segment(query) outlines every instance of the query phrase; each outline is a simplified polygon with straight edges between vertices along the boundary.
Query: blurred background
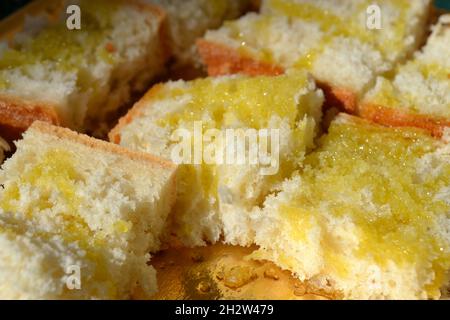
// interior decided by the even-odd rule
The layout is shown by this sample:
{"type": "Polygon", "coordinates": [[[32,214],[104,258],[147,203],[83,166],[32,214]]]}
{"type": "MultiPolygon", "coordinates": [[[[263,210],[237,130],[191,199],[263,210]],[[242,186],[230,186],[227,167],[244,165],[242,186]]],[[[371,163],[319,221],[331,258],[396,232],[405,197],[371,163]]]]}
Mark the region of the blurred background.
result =
{"type": "MultiPolygon", "coordinates": [[[[0,19],[1,19],[12,13],[19,8],[23,6],[29,2],[31,2],[31,0],[0,0],[0,19]]],[[[437,7],[450,10],[450,0],[435,0],[435,3],[437,7]]],[[[397,0],[393,0],[391,1],[395,1],[397,0]]]]}
{"type": "Polygon", "coordinates": [[[1,0],[0,3],[0,19],[3,18],[12,13],[19,8],[23,6],[29,2],[32,2],[29,0],[1,0]]]}
{"type": "Polygon", "coordinates": [[[435,2],[437,7],[440,7],[441,8],[450,10],[450,0],[436,0],[435,2]]]}

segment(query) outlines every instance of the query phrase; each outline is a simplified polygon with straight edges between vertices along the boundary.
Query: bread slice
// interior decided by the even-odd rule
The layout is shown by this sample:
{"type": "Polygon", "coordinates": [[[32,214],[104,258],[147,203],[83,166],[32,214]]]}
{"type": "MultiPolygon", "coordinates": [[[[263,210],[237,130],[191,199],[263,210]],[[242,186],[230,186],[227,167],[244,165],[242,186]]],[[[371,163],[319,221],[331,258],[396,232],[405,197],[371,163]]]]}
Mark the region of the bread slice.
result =
{"type": "Polygon", "coordinates": [[[325,91],[328,102],[334,106],[338,104],[351,112],[355,111],[359,98],[374,84],[376,76],[392,70],[396,63],[403,61],[420,45],[425,35],[430,4],[430,0],[396,1],[377,1],[381,11],[382,21],[381,29],[369,30],[366,25],[367,9],[374,2],[366,0],[323,1],[303,0],[263,0],[262,14],[250,13],[237,20],[225,23],[220,29],[207,32],[204,38],[198,41],[199,51],[210,75],[236,73],[240,72],[250,74],[277,74],[291,68],[300,68],[310,71],[325,91]]]}
{"type": "Polygon", "coordinates": [[[6,299],[125,299],[137,294],[141,297],[148,297],[156,291],[155,271],[147,263],[150,257],[148,253],[158,250],[165,231],[167,218],[175,199],[175,165],[167,161],[145,154],[131,152],[120,147],[41,122],[35,122],[24,134],[23,139],[17,142],[17,152],[4,163],[0,172],[0,180],[3,187],[0,191],[0,280],[0,298],[6,299]],[[72,291],[66,284],[77,268],[81,278],[81,289],[72,291]]]}
{"type": "Polygon", "coordinates": [[[179,153],[179,148],[187,143],[190,157],[180,165],[178,177],[178,197],[174,215],[174,229],[177,236],[187,245],[202,245],[206,242],[216,242],[222,235],[227,243],[245,245],[251,244],[253,240],[247,212],[259,204],[270,189],[288,176],[302,160],[306,151],[311,148],[321,118],[322,92],[316,89],[314,82],[304,73],[290,73],[276,77],[261,76],[252,78],[241,76],[229,76],[201,79],[189,82],[178,81],[159,85],[150,90],[119,123],[109,135],[111,141],[136,150],[149,152],[173,160],[179,153]],[[238,162],[234,152],[231,161],[224,159],[230,147],[237,146],[233,142],[245,139],[243,145],[243,161],[238,162]],[[272,161],[263,163],[258,156],[254,162],[250,160],[250,152],[256,152],[260,157],[264,148],[272,161]],[[267,149],[264,145],[264,129],[269,140],[267,149]],[[181,129],[188,138],[179,139],[181,129]],[[213,153],[212,149],[219,150],[208,160],[207,155],[213,153]],[[200,159],[195,160],[196,150],[200,150],[200,159]],[[229,131],[233,140],[224,137],[229,131]],[[209,136],[215,130],[216,137],[209,136]]]}
{"type": "Polygon", "coordinates": [[[16,35],[9,47],[0,51],[0,125],[24,131],[35,120],[40,120],[82,131],[87,130],[91,131],[104,125],[108,117],[122,105],[129,102],[132,92],[145,89],[151,80],[162,71],[167,54],[163,41],[163,27],[164,13],[158,8],[135,1],[115,0],[111,1],[101,0],[97,1],[79,0],[69,4],[79,4],[82,13],[80,30],[69,30],[66,25],[66,6],[62,6],[59,21],[55,22],[38,17],[30,20],[25,26],[24,31],[16,35]]]}
{"type": "Polygon", "coordinates": [[[290,270],[301,280],[308,280],[317,287],[338,293],[347,299],[417,299],[440,298],[440,289],[448,283],[450,266],[450,151],[450,134],[443,140],[434,139],[419,129],[399,128],[386,128],[349,115],[340,114],[332,123],[328,133],[320,139],[317,149],[306,157],[303,170],[284,183],[279,193],[268,197],[263,208],[252,213],[252,225],[256,233],[255,241],[261,248],[254,258],[271,260],[281,267],[290,270]]]}
{"type": "Polygon", "coordinates": [[[171,51],[175,60],[175,67],[180,68],[184,67],[188,65],[195,66],[200,66],[200,61],[195,46],[195,42],[198,38],[202,37],[207,30],[218,28],[226,20],[237,18],[252,7],[252,0],[187,0],[183,1],[175,0],[145,0],[145,1],[159,6],[164,9],[167,14],[171,47],[171,51]]]}
{"type": "Polygon", "coordinates": [[[379,77],[373,89],[368,92],[363,101],[359,111],[362,116],[383,124],[398,126],[416,126],[427,130],[435,136],[442,136],[444,128],[450,126],[450,58],[450,13],[440,17],[425,47],[417,53],[414,59],[399,67],[393,78],[379,77]]]}

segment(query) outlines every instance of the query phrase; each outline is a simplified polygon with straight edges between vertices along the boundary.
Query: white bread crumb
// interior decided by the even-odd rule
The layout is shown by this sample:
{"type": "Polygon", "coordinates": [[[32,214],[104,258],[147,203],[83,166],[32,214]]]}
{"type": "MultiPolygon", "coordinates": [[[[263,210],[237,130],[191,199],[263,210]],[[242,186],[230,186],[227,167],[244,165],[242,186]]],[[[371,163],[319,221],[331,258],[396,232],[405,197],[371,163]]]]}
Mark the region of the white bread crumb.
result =
{"type": "Polygon", "coordinates": [[[86,137],[78,136],[67,129],[60,129],[36,122],[17,143],[17,152],[3,164],[0,174],[3,187],[0,193],[0,240],[2,249],[0,263],[0,297],[4,299],[122,299],[129,298],[138,293],[147,298],[155,292],[157,287],[154,268],[148,266],[149,252],[158,250],[165,232],[167,217],[174,201],[175,191],[174,177],[175,167],[158,160],[148,160],[146,155],[135,154],[111,144],[86,137]],[[80,267],[81,290],[68,290],[66,283],[68,275],[66,270],[69,265],[80,267]]]}
{"type": "MultiPolygon", "coordinates": [[[[260,119],[264,128],[279,129],[280,138],[279,155],[280,169],[275,176],[264,176],[259,173],[261,165],[216,164],[212,165],[180,165],[178,186],[179,196],[174,216],[176,233],[185,244],[192,246],[218,241],[223,234],[226,243],[245,245],[252,244],[253,236],[247,212],[260,203],[265,195],[287,175],[291,169],[282,170],[291,161],[300,163],[306,151],[312,148],[314,138],[321,120],[321,107],[323,100],[323,93],[316,89],[314,82],[302,73],[275,77],[257,77],[229,76],[203,79],[190,82],[169,82],[151,90],[129,113],[110,134],[110,139],[126,147],[147,152],[170,159],[175,144],[169,138],[175,128],[185,128],[191,132],[194,120],[204,120],[207,124],[224,132],[229,128],[239,129],[255,128],[260,119]],[[174,129],[160,121],[174,114],[181,114],[193,104],[196,103],[196,110],[204,110],[193,119],[181,119],[174,129]],[[226,108],[221,120],[208,122],[208,119],[214,119],[214,109],[217,105],[226,108]],[[208,98],[199,97],[202,102],[196,102],[199,98],[194,91],[204,87],[208,88],[208,98]],[[289,114],[282,117],[277,108],[282,105],[289,108],[289,114]],[[236,107],[239,111],[248,110],[248,116],[240,119],[236,107]],[[255,124],[248,123],[251,119],[255,119],[255,124]],[[287,96],[282,96],[279,91],[283,91],[287,96]],[[287,93],[283,88],[289,88],[287,93]],[[261,108],[255,108],[259,103],[261,108]]],[[[209,145],[204,141],[204,150],[209,145]]]]}
{"type": "Polygon", "coordinates": [[[448,284],[448,272],[450,268],[450,201],[450,159],[448,143],[434,139],[415,129],[392,129],[379,126],[341,114],[331,125],[329,133],[320,140],[318,149],[305,158],[305,168],[284,183],[280,192],[267,198],[263,209],[255,209],[252,215],[252,225],[255,231],[255,242],[261,248],[252,256],[257,259],[267,259],[292,272],[301,280],[307,280],[315,286],[350,299],[438,299],[448,284]]]}

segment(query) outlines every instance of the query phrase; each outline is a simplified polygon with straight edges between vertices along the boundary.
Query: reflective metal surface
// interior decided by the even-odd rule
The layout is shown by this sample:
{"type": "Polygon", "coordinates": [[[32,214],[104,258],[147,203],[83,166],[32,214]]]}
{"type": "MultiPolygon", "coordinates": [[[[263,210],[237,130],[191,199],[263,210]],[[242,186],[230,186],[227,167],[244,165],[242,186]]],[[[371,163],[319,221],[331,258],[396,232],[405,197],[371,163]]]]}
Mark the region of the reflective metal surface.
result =
{"type": "Polygon", "coordinates": [[[288,271],[284,271],[277,267],[273,263],[256,261],[246,258],[256,247],[247,248],[218,244],[209,246],[190,249],[181,247],[166,249],[153,257],[151,263],[157,270],[159,291],[153,298],[158,299],[296,299],[300,300],[307,299],[326,299],[330,297],[311,288],[306,284],[295,279],[288,271]]]}

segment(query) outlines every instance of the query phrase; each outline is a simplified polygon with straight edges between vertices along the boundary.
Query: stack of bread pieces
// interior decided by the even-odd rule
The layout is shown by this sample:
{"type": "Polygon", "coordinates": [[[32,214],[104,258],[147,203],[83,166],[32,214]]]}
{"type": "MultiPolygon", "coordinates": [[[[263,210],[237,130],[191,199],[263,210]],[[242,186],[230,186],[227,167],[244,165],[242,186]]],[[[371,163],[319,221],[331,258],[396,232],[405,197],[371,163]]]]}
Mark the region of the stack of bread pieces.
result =
{"type": "Polygon", "coordinates": [[[148,298],[157,290],[155,270],[148,264],[151,254],[176,242],[190,247],[220,243],[259,247],[248,258],[270,261],[315,288],[345,299],[438,299],[445,295],[450,282],[450,15],[442,15],[431,28],[431,0],[393,1],[261,0],[259,12],[251,12],[239,18],[256,1],[154,0],[108,2],[80,0],[92,29],[63,32],[61,25],[45,26],[42,33],[17,38],[12,46],[0,53],[0,127],[24,134],[11,158],[5,161],[0,171],[0,242],[0,298],[148,298]],[[148,87],[160,75],[173,68],[196,67],[203,63],[210,77],[165,82],[153,86],[111,129],[107,143],[35,119],[83,131],[104,130],[109,117],[130,100],[132,93],[148,87]],[[369,27],[366,19],[376,10],[381,10],[381,29],[369,27]],[[50,40],[65,44],[49,51],[40,46],[50,40]],[[342,112],[328,112],[331,107],[342,112]]]}
{"type": "MultiPolygon", "coordinates": [[[[156,272],[149,264],[150,253],[159,251],[163,241],[169,234],[169,218],[176,196],[175,163],[151,155],[134,152],[51,124],[56,124],[79,131],[92,131],[102,129],[111,113],[130,101],[132,94],[145,89],[159,75],[165,72],[167,59],[172,58],[180,65],[197,63],[192,47],[196,36],[200,36],[209,28],[220,25],[224,19],[236,17],[249,7],[250,1],[216,1],[190,0],[180,15],[172,1],[81,1],[60,2],[61,10],[57,17],[40,16],[27,18],[24,29],[0,49],[0,127],[9,140],[23,132],[23,138],[16,143],[16,152],[2,166],[0,173],[0,237],[2,244],[0,264],[0,297],[10,299],[107,299],[148,298],[157,291],[156,272]],[[65,8],[70,4],[79,5],[82,14],[80,30],[67,30],[65,8]],[[200,10],[205,13],[200,21],[188,21],[187,13],[200,10]],[[194,38],[179,37],[177,31],[187,24],[194,38]]],[[[10,145],[0,139],[0,158],[1,162],[10,145]]]]}

